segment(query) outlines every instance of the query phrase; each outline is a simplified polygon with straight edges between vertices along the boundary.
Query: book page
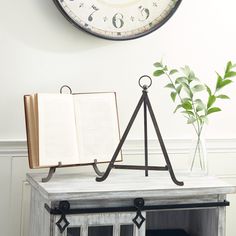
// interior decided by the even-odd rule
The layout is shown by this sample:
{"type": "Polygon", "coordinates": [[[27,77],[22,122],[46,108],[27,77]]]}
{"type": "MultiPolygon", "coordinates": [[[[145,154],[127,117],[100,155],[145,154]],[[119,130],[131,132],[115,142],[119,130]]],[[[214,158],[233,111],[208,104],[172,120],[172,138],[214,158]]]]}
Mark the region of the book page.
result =
{"type": "MultiPolygon", "coordinates": [[[[73,95],[75,107],[76,125],[77,129],[78,141],[79,159],[79,163],[93,163],[95,158],[99,162],[110,161],[119,142],[119,131],[117,110],[115,93],[99,93],[81,94],[77,94],[73,95]]],[[[121,160],[121,155],[119,154],[116,160],[121,160]]]]}
{"type": "Polygon", "coordinates": [[[74,108],[72,95],[68,94],[38,94],[37,98],[38,100],[38,108],[39,142],[39,162],[40,166],[51,166],[58,165],[58,161],[62,163],[62,165],[78,164],[78,156],[77,141],[75,123],[74,108]]]}

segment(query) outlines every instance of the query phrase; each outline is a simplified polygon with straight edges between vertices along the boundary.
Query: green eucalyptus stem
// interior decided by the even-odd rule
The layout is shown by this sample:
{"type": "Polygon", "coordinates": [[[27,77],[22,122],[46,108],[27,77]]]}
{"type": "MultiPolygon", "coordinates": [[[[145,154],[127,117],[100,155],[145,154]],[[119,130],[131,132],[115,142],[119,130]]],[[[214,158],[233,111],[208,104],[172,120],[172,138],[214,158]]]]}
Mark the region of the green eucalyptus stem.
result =
{"type": "MultiPolygon", "coordinates": [[[[216,82],[214,90],[211,90],[207,84],[202,84],[200,80],[196,77],[194,72],[187,66],[181,67],[180,70],[174,69],[170,69],[160,61],[155,63],[154,65],[156,69],[152,74],[156,77],[160,77],[164,74],[170,82],[164,87],[171,89],[170,95],[173,102],[177,102],[176,99],[177,96],[179,101],[175,109],[174,114],[177,110],[184,114],[184,117],[187,118],[187,124],[191,124],[194,128],[195,132],[197,136],[197,142],[196,146],[194,150],[194,154],[191,165],[191,170],[193,169],[197,154],[201,155],[200,144],[202,131],[204,126],[208,121],[208,117],[213,113],[220,112],[221,110],[219,106],[215,106],[216,102],[220,99],[230,99],[227,95],[221,93],[224,87],[232,83],[231,78],[236,77],[236,64],[233,64],[230,60],[226,65],[223,76],[217,73],[216,82]],[[207,95],[206,99],[202,99],[202,93],[199,92],[203,92],[207,95]]],[[[200,157],[199,162],[201,169],[205,168],[203,160],[200,157]]]]}
{"type": "Polygon", "coordinates": [[[201,138],[202,137],[198,136],[199,141],[198,144],[197,149],[198,147],[198,154],[200,166],[201,170],[203,170],[202,158],[201,153],[200,147],[201,143],[201,138]]]}
{"type": "MultiPolygon", "coordinates": [[[[203,153],[201,156],[201,152],[199,151],[201,151],[199,145],[198,146],[199,157],[200,161],[199,159],[201,168],[203,170],[204,167],[202,161],[202,157],[201,159],[202,155],[204,155],[203,153]]],[[[200,129],[199,136],[199,141],[201,141],[201,135],[204,124],[203,123],[200,129]]]]}
{"type": "Polygon", "coordinates": [[[203,165],[201,157],[200,146],[199,148],[201,137],[201,135],[204,124],[202,124],[202,126],[200,128],[199,132],[197,136],[197,144],[196,144],[193,157],[190,170],[192,171],[196,158],[197,153],[198,151],[199,156],[199,160],[202,171],[203,169],[203,165]]]}
{"type": "MultiPolygon", "coordinates": [[[[191,101],[193,109],[196,119],[197,125],[197,129],[195,129],[195,130],[198,136],[200,131],[199,117],[196,110],[193,100],[193,98],[191,98],[191,101]]],[[[193,125],[195,124],[193,123],[192,123],[193,125]]]]}
{"type": "MultiPolygon", "coordinates": [[[[178,92],[172,79],[168,73],[164,72],[165,75],[167,76],[171,83],[174,87],[177,94],[177,95],[182,103],[183,103],[183,101],[182,97],[181,97],[179,92],[178,92]]],[[[196,133],[197,135],[198,133],[198,131],[194,123],[192,123],[192,127],[193,126],[196,133]]],[[[187,113],[188,117],[190,117],[189,113],[188,115],[187,113]]]]}
{"type": "Polygon", "coordinates": [[[193,157],[190,170],[192,171],[194,163],[195,163],[196,156],[198,148],[200,142],[200,138],[198,135],[197,143],[195,148],[193,157]]]}

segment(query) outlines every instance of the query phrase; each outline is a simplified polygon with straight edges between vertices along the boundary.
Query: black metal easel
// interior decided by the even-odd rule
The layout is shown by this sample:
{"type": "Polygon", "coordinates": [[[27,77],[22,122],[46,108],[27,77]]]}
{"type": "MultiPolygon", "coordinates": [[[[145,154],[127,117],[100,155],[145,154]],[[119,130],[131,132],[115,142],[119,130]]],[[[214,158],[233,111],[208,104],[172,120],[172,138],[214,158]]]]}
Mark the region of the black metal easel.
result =
{"type": "Polygon", "coordinates": [[[96,178],[96,181],[100,182],[105,180],[108,176],[112,168],[113,169],[124,169],[141,170],[145,170],[145,176],[148,176],[148,170],[165,171],[169,171],[172,181],[177,185],[182,186],[185,184],[182,182],[177,180],[173,171],[172,166],[170,161],[159,129],[153,110],[147,93],[147,89],[152,85],[152,81],[150,77],[144,74],[139,80],[139,85],[142,89],[142,95],[138,103],[121,139],[106,170],[102,176],[96,178]],[[129,165],[119,165],[115,164],[116,159],[123,145],[137,115],[143,103],[144,111],[144,140],[145,162],[145,166],[129,165]],[[155,130],[166,162],[166,166],[148,166],[148,152],[147,117],[147,111],[148,109],[155,130]],[[149,85],[145,84],[140,84],[144,78],[149,79],[149,85]]]}

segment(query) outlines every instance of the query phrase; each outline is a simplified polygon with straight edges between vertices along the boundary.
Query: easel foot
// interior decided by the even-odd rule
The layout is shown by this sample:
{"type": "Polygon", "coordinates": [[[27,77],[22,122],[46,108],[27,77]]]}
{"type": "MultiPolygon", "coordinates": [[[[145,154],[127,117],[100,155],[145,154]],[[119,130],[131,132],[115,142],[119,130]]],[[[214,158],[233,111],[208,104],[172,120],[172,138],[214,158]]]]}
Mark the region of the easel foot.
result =
{"type": "Polygon", "coordinates": [[[184,182],[180,181],[177,180],[175,176],[175,174],[170,172],[171,178],[174,183],[179,186],[183,186],[184,184],[184,182]]]}
{"type": "Polygon", "coordinates": [[[97,159],[95,159],[93,165],[94,170],[97,175],[99,176],[103,176],[104,174],[104,172],[101,172],[98,167],[97,164],[97,159]]]}
{"type": "Polygon", "coordinates": [[[55,172],[56,171],[56,167],[51,167],[50,169],[47,177],[42,178],[42,182],[44,183],[50,181],[50,180],[55,172]]]}
{"type": "Polygon", "coordinates": [[[56,170],[56,168],[58,168],[62,166],[62,163],[60,162],[58,162],[58,166],[50,167],[49,172],[47,177],[43,178],[42,179],[43,184],[44,183],[50,181],[56,170]]]}

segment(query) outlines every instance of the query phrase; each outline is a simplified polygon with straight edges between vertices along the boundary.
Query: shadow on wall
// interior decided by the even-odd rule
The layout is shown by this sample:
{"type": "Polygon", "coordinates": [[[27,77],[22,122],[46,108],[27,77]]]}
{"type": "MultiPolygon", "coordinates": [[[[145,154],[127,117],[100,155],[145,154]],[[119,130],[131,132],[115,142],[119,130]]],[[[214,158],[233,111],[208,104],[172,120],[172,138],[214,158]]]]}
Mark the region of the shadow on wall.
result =
{"type": "Polygon", "coordinates": [[[115,43],[115,42],[97,38],[86,33],[76,28],[64,18],[64,17],[55,6],[52,0],[33,0],[29,1],[6,1],[3,8],[0,11],[0,15],[6,20],[0,22],[1,30],[6,32],[12,38],[34,48],[47,51],[70,52],[75,52],[106,46],[115,43]]]}

